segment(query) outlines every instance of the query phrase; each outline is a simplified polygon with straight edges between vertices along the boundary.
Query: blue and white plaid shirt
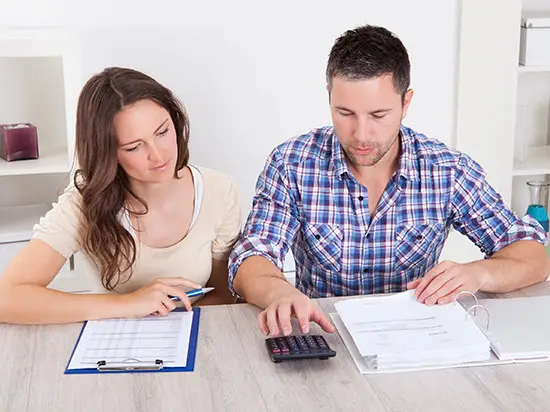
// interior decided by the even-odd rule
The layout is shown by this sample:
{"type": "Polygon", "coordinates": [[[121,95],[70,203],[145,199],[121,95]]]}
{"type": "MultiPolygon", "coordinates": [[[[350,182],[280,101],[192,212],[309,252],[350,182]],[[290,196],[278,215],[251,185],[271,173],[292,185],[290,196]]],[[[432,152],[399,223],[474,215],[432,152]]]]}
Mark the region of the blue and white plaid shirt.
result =
{"type": "Polygon", "coordinates": [[[369,213],[367,189],[358,182],[350,171],[333,127],[325,127],[287,141],[275,148],[258,179],[252,208],[242,236],[233,249],[229,263],[229,283],[231,288],[236,271],[243,260],[253,255],[264,256],[282,270],[284,257],[291,246],[296,262],[296,287],[310,297],[320,297],[405,291],[408,282],[423,275],[437,263],[451,226],[472,240],[487,256],[520,239],[529,239],[545,243],[546,235],[538,223],[528,217],[522,219],[505,207],[499,194],[487,183],[483,169],[471,158],[437,141],[402,126],[401,131],[402,152],[396,172],[387,185],[372,220],[369,213]]]}

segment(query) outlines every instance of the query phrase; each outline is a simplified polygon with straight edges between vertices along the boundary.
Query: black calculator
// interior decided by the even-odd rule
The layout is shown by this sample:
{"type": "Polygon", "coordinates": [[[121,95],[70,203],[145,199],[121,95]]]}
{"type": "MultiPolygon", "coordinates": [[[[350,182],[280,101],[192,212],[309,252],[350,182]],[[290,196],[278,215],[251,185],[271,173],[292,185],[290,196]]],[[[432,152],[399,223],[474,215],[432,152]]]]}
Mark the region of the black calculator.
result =
{"type": "Polygon", "coordinates": [[[336,352],[329,347],[323,336],[319,335],[294,335],[288,336],[269,338],[265,340],[268,352],[273,362],[278,363],[284,360],[292,360],[299,359],[316,358],[324,360],[335,356],[336,352]]]}

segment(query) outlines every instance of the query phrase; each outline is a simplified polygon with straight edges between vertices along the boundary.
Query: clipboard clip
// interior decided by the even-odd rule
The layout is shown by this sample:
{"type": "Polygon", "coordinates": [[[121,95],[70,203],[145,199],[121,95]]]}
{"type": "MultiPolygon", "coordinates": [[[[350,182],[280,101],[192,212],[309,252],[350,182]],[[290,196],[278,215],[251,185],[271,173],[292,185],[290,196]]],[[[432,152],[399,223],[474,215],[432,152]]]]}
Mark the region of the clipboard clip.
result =
{"type": "Polygon", "coordinates": [[[142,361],[138,359],[133,358],[129,358],[124,360],[120,362],[115,362],[109,363],[103,360],[97,362],[97,368],[98,372],[117,371],[155,371],[162,370],[164,365],[162,360],[158,359],[151,361],[142,361]]]}

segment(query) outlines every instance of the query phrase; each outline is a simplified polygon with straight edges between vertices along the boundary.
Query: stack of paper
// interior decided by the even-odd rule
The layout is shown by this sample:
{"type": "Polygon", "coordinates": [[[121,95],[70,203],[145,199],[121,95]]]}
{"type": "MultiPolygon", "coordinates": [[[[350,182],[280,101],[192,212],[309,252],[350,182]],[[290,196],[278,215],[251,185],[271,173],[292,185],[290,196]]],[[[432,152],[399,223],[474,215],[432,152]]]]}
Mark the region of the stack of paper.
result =
{"type": "Polygon", "coordinates": [[[429,306],[422,304],[415,299],[411,290],[397,295],[378,297],[355,298],[337,302],[335,307],[357,350],[369,369],[377,370],[410,369],[455,365],[488,360],[491,355],[490,342],[459,303],[429,306]]]}

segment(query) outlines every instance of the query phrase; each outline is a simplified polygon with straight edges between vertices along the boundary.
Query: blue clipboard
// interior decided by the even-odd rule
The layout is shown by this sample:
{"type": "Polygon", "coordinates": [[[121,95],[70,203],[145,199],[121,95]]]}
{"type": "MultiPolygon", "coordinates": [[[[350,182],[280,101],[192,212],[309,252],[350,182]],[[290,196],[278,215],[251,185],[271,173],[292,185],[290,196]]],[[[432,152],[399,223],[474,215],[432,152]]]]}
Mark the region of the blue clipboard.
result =
{"type": "MultiPolygon", "coordinates": [[[[168,367],[163,365],[161,360],[157,360],[154,364],[146,365],[134,365],[130,364],[124,368],[117,367],[116,369],[109,368],[107,364],[103,369],[100,364],[102,362],[98,360],[98,367],[94,368],[78,369],[68,369],[86,326],[87,321],[85,321],[67,364],[64,374],[100,374],[123,373],[139,373],[162,372],[190,372],[194,371],[200,316],[200,307],[192,307],[193,315],[186,365],[185,367],[168,367]]],[[[185,308],[178,308],[173,311],[185,311],[185,308]]]]}

